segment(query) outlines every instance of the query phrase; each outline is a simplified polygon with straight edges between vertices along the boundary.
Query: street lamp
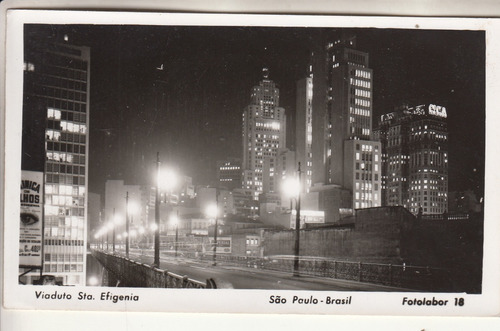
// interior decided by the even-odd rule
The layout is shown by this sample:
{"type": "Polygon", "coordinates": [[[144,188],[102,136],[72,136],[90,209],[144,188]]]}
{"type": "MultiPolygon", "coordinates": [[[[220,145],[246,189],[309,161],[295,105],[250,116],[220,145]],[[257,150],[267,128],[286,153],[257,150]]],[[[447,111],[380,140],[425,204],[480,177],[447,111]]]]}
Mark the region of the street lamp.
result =
{"type": "Polygon", "coordinates": [[[161,173],[160,170],[160,163],[159,152],[157,152],[157,168],[156,181],[155,212],[154,247],[154,260],[153,264],[156,268],[160,266],[160,235],[159,231],[160,227],[160,187],[166,189],[167,191],[175,186],[176,182],[176,177],[174,173],[170,171],[161,173]]]}
{"type": "Polygon", "coordinates": [[[296,208],[295,231],[294,261],[293,276],[298,277],[299,275],[299,265],[300,243],[300,208],[301,198],[300,194],[301,188],[301,176],[300,161],[298,164],[298,169],[297,173],[298,175],[296,179],[290,179],[285,182],[283,186],[283,190],[289,195],[290,195],[292,199],[296,199],[296,208]]]}
{"type": "MultiPolygon", "coordinates": [[[[127,234],[129,231],[129,211],[130,213],[129,206],[129,195],[127,190],[126,195],[126,228],[125,230],[127,234]]],[[[126,245],[126,258],[129,258],[129,237],[127,236],[125,240],[126,240],[125,247],[126,245]]]]}
{"type": "Polygon", "coordinates": [[[214,235],[213,257],[213,266],[216,266],[216,254],[217,242],[218,222],[217,218],[218,214],[218,208],[216,203],[215,205],[211,205],[207,207],[206,211],[206,215],[210,218],[214,218],[215,222],[214,235]]]}

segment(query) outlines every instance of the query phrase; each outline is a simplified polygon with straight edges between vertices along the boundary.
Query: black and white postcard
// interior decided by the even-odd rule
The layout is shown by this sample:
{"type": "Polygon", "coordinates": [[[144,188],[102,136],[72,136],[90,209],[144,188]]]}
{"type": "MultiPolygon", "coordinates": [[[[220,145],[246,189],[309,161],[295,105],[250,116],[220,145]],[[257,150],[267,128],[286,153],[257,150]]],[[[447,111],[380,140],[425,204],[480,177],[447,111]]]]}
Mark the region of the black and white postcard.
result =
{"type": "Polygon", "coordinates": [[[500,232],[497,192],[498,88],[499,21],[488,19],[153,13],[43,11],[12,11],[7,18],[5,118],[4,273],[2,289],[6,309],[166,312],[375,315],[492,316],[500,311],[500,275],[498,259],[500,232]]]}

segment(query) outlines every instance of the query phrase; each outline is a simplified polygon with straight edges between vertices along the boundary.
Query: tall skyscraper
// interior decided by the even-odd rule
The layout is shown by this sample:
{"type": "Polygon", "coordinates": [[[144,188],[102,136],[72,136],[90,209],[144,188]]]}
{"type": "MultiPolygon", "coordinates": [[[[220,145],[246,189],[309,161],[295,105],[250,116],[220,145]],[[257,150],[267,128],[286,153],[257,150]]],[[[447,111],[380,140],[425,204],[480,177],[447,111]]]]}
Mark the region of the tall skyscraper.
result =
{"type": "Polygon", "coordinates": [[[258,195],[264,192],[265,186],[271,191],[275,190],[273,181],[275,164],[274,159],[277,155],[278,149],[286,147],[286,122],[285,109],[279,106],[279,90],[274,82],[269,79],[269,72],[267,68],[263,68],[263,78],[258,85],[253,87],[251,93],[251,103],[244,109],[243,116],[243,188],[248,189],[253,191],[253,199],[258,201],[258,195]],[[269,181],[265,185],[264,181],[269,181]]]}
{"type": "Polygon", "coordinates": [[[328,43],[326,47],[315,51],[313,63],[313,91],[314,95],[313,106],[312,128],[313,184],[333,185],[352,192],[352,208],[356,209],[380,206],[380,177],[381,152],[380,143],[372,139],[372,87],[373,73],[369,66],[369,54],[356,49],[356,37],[342,32],[340,37],[328,43]]]}
{"type": "Polygon", "coordinates": [[[296,129],[295,133],[296,161],[301,164],[302,178],[301,188],[307,193],[312,185],[312,166],[313,162],[312,153],[312,136],[313,128],[312,124],[313,100],[313,82],[312,65],[310,65],[308,76],[302,79],[297,82],[296,111],[296,129]]]}
{"type": "Polygon", "coordinates": [[[446,108],[432,104],[426,104],[413,107],[403,106],[399,110],[381,116],[377,133],[382,144],[383,160],[382,171],[384,204],[389,206],[402,205],[416,215],[420,209],[423,214],[439,214],[447,212],[448,192],[448,136],[446,119],[447,115],[446,108]]]}
{"type": "MultiPolygon", "coordinates": [[[[57,281],[65,285],[86,285],[86,265],[88,177],[88,144],[90,54],[90,48],[70,45],[67,37],[45,39],[32,37],[28,31],[25,36],[23,120],[23,136],[22,169],[40,171],[44,177],[43,222],[44,227],[43,246],[43,275],[54,275],[57,281]]],[[[25,275],[21,281],[30,284],[39,277],[39,272],[32,272],[25,275]]]]}

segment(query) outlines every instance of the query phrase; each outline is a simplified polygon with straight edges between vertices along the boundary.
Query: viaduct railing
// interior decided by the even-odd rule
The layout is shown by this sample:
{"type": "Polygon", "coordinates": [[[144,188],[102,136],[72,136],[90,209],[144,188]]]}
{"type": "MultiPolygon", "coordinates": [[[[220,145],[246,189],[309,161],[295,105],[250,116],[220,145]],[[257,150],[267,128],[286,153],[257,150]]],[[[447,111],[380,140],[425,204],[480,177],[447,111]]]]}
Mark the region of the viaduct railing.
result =
{"type": "Polygon", "coordinates": [[[217,288],[215,283],[211,278],[203,282],[170,272],[142,263],[138,262],[116,255],[111,254],[98,250],[92,249],[92,254],[108,272],[111,283],[115,283],[127,287],[140,287],[163,288],[191,288],[202,289],[217,288]]]}
{"type": "MultiPolygon", "coordinates": [[[[451,292],[456,290],[457,282],[453,280],[453,276],[448,270],[444,269],[426,267],[371,263],[329,260],[318,258],[313,258],[301,257],[299,264],[299,274],[305,275],[371,283],[406,289],[410,289],[437,292],[451,292]]],[[[262,258],[224,255],[220,254],[217,257],[217,263],[224,263],[252,268],[256,268],[293,273],[293,269],[294,261],[293,257],[287,256],[268,257],[262,258]]],[[[206,255],[201,258],[204,260],[211,260],[212,256],[206,255]]]]}

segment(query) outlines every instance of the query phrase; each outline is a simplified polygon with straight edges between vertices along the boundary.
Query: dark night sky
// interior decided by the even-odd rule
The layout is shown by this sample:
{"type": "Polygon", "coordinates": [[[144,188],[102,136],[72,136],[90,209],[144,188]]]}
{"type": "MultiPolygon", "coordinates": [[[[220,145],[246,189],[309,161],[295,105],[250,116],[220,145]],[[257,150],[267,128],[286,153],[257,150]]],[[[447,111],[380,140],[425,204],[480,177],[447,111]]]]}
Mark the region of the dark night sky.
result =
{"type": "MultiPolygon", "coordinates": [[[[243,109],[249,102],[250,90],[261,78],[262,66],[270,68],[270,76],[280,87],[281,106],[286,109],[290,128],[294,125],[296,81],[305,75],[312,42],[320,31],[334,34],[334,30],[309,28],[189,27],[48,25],[29,27],[27,36],[40,38],[50,34],[68,34],[72,44],[91,46],[90,160],[89,191],[103,193],[105,179],[124,179],[131,184],[151,182],[157,150],[163,162],[176,167],[184,174],[193,178],[195,184],[209,184],[215,178],[215,161],[229,156],[241,157],[241,116],[243,109]],[[165,71],[156,70],[163,63],[165,71]]],[[[377,124],[378,115],[389,112],[402,103],[416,104],[430,103],[447,106],[449,134],[449,190],[482,189],[484,184],[485,66],[485,34],[477,31],[432,31],[385,29],[353,29],[357,36],[357,48],[370,54],[370,67],[374,70],[373,92],[374,128],[377,124]]],[[[288,137],[288,146],[292,146],[294,140],[288,137]]]]}

